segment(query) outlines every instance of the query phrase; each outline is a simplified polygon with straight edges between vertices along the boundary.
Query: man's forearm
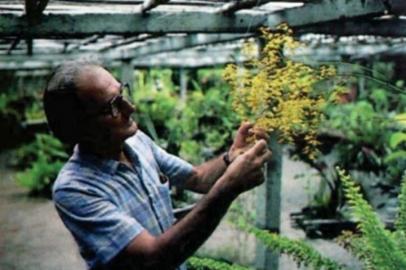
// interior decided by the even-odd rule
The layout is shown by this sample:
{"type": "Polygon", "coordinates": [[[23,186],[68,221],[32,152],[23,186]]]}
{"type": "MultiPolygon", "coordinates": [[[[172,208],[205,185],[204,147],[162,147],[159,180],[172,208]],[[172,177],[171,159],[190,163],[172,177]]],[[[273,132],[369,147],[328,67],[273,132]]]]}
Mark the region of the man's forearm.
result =
{"type": "Polygon", "coordinates": [[[211,234],[227,211],[232,202],[236,197],[236,195],[228,194],[220,187],[221,183],[215,186],[196,206],[194,209],[179,222],[160,237],[159,241],[161,241],[167,245],[167,252],[172,253],[170,257],[172,265],[178,265],[195,252],[200,246],[211,234]]]}
{"type": "Polygon", "coordinates": [[[190,213],[164,233],[154,239],[152,246],[149,251],[145,251],[146,254],[141,254],[135,257],[138,267],[142,269],[173,269],[183,262],[197,250],[212,233],[226,212],[232,202],[237,196],[238,192],[230,192],[223,184],[221,180],[213,186],[208,194],[203,197],[190,213]]]}
{"type": "Polygon", "coordinates": [[[199,193],[207,193],[218,179],[219,179],[224,172],[226,168],[222,155],[218,157],[208,161],[198,166],[194,167],[195,173],[187,180],[185,184],[185,188],[199,193]]]}

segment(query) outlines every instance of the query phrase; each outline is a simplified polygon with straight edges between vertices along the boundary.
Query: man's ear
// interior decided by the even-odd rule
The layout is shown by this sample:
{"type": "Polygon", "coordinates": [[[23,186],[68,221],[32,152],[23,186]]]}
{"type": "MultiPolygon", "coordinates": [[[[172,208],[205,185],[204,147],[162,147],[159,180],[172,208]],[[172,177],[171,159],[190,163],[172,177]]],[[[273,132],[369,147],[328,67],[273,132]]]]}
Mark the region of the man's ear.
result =
{"type": "Polygon", "coordinates": [[[109,140],[110,136],[106,129],[101,129],[97,124],[95,121],[87,121],[85,120],[81,122],[80,127],[81,130],[80,135],[80,141],[83,142],[88,142],[92,143],[99,142],[105,142],[109,140]]]}
{"type": "Polygon", "coordinates": [[[80,129],[78,125],[79,110],[72,104],[76,104],[76,96],[72,95],[65,95],[62,98],[58,92],[47,92],[47,90],[44,94],[44,108],[48,123],[49,126],[54,135],[58,138],[63,142],[68,143],[77,143],[78,133],[80,129]]]}

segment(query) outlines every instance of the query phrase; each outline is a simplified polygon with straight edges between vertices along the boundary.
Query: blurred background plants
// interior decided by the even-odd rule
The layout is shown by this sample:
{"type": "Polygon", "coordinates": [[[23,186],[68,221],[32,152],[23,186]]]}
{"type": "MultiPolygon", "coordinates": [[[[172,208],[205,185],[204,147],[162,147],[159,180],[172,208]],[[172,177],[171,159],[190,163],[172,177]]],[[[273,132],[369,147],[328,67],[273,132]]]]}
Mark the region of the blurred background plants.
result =
{"type": "Polygon", "coordinates": [[[239,123],[237,118],[233,112],[229,110],[230,106],[230,101],[228,87],[221,79],[221,69],[202,69],[195,72],[189,72],[190,81],[186,97],[181,98],[179,86],[175,85],[174,72],[169,70],[136,71],[135,76],[135,102],[139,111],[136,116],[140,126],[145,131],[166,150],[195,164],[200,163],[224,151],[231,143],[232,135],[239,123]]]}
{"type": "MultiPolygon", "coordinates": [[[[302,210],[305,218],[331,218],[339,220],[348,218],[348,207],[343,193],[341,180],[335,172],[335,166],[340,165],[352,175],[354,179],[358,179],[365,197],[384,220],[390,225],[395,217],[401,177],[406,168],[405,141],[405,129],[404,114],[406,106],[406,93],[403,87],[403,81],[393,77],[394,67],[392,63],[374,62],[372,66],[368,68],[356,64],[346,65],[344,69],[338,64],[338,76],[343,73],[346,80],[345,90],[338,95],[339,104],[328,103],[324,110],[325,118],[322,122],[318,131],[319,149],[322,153],[315,160],[311,160],[301,153],[300,148],[290,150],[292,155],[307,163],[318,172],[320,183],[318,192],[314,196],[314,200],[302,210]]],[[[317,236],[320,232],[308,231],[309,235],[317,236]]]]}
{"type": "Polygon", "coordinates": [[[30,193],[34,195],[42,195],[50,198],[52,185],[59,171],[68,158],[67,149],[60,141],[51,135],[47,134],[37,134],[34,141],[19,148],[16,152],[14,158],[14,164],[21,172],[17,173],[16,178],[19,184],[29,189],[30,193]]]}

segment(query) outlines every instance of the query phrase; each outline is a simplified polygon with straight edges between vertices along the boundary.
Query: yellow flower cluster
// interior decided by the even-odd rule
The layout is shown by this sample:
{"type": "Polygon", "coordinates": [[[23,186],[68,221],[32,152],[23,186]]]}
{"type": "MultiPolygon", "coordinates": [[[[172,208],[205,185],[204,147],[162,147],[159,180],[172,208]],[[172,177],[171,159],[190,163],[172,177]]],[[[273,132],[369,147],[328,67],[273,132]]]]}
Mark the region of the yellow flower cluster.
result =
{"type": "Polygon", "coordinates": [[[224,78],[230,85],[234,111],[244,120],[254,122],[256,127],[263,128],[270,132],[278,131],[280,143],[304,143],[303,152],[310,158],[314,159],[316,154],[318,142],[316,138],[319,124],[323,116],[321,109],[329,98],[324,91],[316,91],[316,84],[337,75],[334,66],[312,67],[300,62],[296,62],[284,56],[285,51],[294,49],[303,44],[294,39],[292,31],[286,24],[280,24],[274,32],[267,29],[261,29],[262,37],[265,42],[259,56],[253,57],[255,48],[252,42],[247,44],[243,51],[246,57],[251,57],[241,67],[231,63],[224,69],[224,78]]]}

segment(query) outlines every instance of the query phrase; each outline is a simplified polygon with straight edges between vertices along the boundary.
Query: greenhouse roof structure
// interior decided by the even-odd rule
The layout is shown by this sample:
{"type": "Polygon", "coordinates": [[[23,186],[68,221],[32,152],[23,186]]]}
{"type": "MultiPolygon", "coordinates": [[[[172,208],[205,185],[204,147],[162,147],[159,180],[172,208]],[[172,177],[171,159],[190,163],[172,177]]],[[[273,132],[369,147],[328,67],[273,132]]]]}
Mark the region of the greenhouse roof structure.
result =
{"type": "Polygon", "coordinates": [[[97,59],[114,66],[124,61],[136,67],[164,66],[183,67],[207,66],[242,60],[242,56],[238,53],[243,40],[258,35],[258,28],[263,26],[272,28],[283,22],[287,22],[303,40],[311,45],[300,53],[311,55],[313,50],[317,49],[327,56],[332,57],[349,54],[359,57],[366,56],[378,52],[401,53],[405,50],[406,22],[406,3],[402,0],[310,0],[302,1],[284,0],[237,0],[233,1],[217,0],[69,0],[62,1],[33,0],[6,0],[0,2],[0,69],[13,70],[49,69],[68,59],[81,58],[97,59]]]}

